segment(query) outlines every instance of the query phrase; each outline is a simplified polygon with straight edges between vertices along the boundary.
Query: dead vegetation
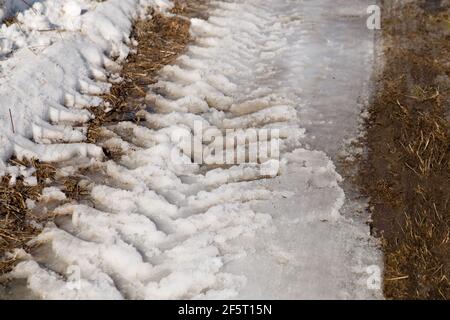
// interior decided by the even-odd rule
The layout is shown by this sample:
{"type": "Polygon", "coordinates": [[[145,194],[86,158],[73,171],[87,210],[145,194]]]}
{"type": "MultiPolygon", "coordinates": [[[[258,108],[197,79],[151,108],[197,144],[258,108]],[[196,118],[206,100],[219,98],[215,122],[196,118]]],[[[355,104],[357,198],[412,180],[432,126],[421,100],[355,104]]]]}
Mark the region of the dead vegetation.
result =
{"type": "Polygon", "coordinates": [[[384,2],[382,39],[384,44],[383,55],[385,65],[379,76],[376,93],[371,104],[367,138],[368,158],[361,173],[362,183],[370,198],[373,211],[373,232],[382,238],[385,265],[384,276],[384,295],[391,299],[450,299],[450,136],[449,123],[446,114],[450,108],[450,65],[447,60],[450,55],[450,22],[448,12],[448,3],[441,1],[438,10],[429,8],[420,1],[402,5],[384,2]]]}
{"type": "Polygon", "coordinates": [[[12,183],[12,177],[8,175],[1,177],[0,184],[0,275],[10,270],[15,261],[14,257],[7,257],[6,253],[10,252],[15,248],[21,248],[28,250],[27,242],[37,235],[41,231],[37,226],[48,219],[48,215],[38,216],[34,215],[28,206],[27,200],[38,201],[43,189],[47,183],[53,179],[55,174],[55,170],[51,165],[42,163],[35,159],[20,161],[16,159],[10,159],[11,164],[26,167],[31,167],[35,169],[35,173],[32,175],[36,177],[37,184],[31,186],[24,183],[24,178],[20,176],[12,183]]]}
{"type": "MultiPolygon", "coordinates": [[[[138,43],[135,53],[131,54],[124,65],[121,75],[124,80],[113,85],[109,93],[101,97],[108,104],[108,108],[104,107],[90,109],[95,115],[95,119],[90,123],[88,131],[88,141],[95,144],[101,135],[101,129],[105,124],[123,121],[138,121],[137,112],[148,107],[144,101],[148,86],[155,83],[158,71],[164,66],[172,63],[185,49],[190,39],[189,29],[190,25],[189,21],[180,16],[170,16],[154,11],[151,14],[152,19],[137,21],[134,26],[132,36],[138,43]]],[[[121,154],[116,150],[105,150],[107,155],[121,154]]],[[[178,3],[174,8],[175,12],[182,11],[178,3]]]]}
{"type": "Polygon", "coordinates": [[[176,0],[174,8],[170,11],[175,14],[191,18],[199,18],[205,20],[209,19],[208,11],[210,0],[176,0]]]}

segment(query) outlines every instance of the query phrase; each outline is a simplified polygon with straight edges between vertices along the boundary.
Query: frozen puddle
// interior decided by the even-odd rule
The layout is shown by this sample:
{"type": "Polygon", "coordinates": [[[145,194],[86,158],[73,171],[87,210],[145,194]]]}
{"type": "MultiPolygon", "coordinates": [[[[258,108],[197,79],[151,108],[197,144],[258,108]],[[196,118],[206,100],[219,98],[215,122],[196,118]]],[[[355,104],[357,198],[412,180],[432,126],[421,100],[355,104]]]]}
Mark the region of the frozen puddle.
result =
{"type": "MultiPolygon", "coordinates": [[[[364,28],[365,1],[347,1],[335,11],[336,1],[249,0],[244,2],[212,2],[209,21],[192,19],[192,31],[195,41],[175,65],[162,69],[160,81],[148,92],[149,109],[141,114],[145,121],[140,125],[124,122],[106,129],[111,137],[106,143],[118,145],[128,153],[117,162],[92,160],[91,169],[96,175],[87,186],[91,201],[60,206],[55,225],[50,226],[35,240],[43,245],[26,261],[20,263],[10,275],[16,285],[15,296],[51,298],[164,299],[247,298],[377,298],[382,294],[367,283],[379,263],[379,255],[363,219],[343,209],[346,198],[332,160],[344,140],[357,134],[359,108],[357,104],[358,92],[364,94],[364,83],[368,78],[372,41],[369,33],[354,33],[357,22],[364,28]],[[264,166],[244,164],[219,166],[192,163],[188,147],[180,137],[180,133],[193,132],[200,124],[203,131],[234,129],[277,129],[278,135],[267,135],[266,140],[279,143],[280,156],[274,159],[271,152],[266,164],[279,164],[279,176],[271,178],[264,166]],[[329,78],[342,77],[335,87],[329,78]]],[[[64,196],[57,190],[46,190],[49,201],[61,200],[64,196]]],[[[205,155],[216,145],[212,142],[199,147],[205,155]]],[[[235,149],[246,148],[238,140],[235,149]]]]}

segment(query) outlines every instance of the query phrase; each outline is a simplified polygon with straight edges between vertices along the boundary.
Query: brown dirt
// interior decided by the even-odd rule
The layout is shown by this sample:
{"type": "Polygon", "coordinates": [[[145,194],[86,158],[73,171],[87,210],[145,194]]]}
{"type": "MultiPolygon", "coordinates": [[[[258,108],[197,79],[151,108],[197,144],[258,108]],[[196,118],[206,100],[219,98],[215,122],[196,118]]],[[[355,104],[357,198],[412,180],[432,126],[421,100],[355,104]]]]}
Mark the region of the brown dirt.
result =
{"type": "Polygon", "coordinates": [[[367,137],[368,157],[360,175],[364,189],[370,197],[373,210],[372,232],[382,238],[385,265],[384,276],[384,293],[387,299],[450,299],[450,151],[450,134],[448,116],[450,108],[450,38],[449,1],[415,1],[408,4],[399,4],[394,1],[383,1],[382,57],[384,65],[378,77],[376,92],[370,105],[367,137]]]}

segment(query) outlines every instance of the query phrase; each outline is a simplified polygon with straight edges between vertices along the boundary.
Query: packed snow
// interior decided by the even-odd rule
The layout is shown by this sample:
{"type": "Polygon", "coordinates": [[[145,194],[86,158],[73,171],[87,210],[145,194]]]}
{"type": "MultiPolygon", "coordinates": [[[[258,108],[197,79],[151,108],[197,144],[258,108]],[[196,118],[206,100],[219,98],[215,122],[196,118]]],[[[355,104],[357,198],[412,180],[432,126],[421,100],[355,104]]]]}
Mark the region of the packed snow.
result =
{"type": "MultiPolygon", "coordinates": [[[[330,59],[358,59],[361,64],[370,64],[371,39],[369,34],[359,34],[362,47],[346,49],[353,35],[342,20],[335,39],[323,25],[330,26],[328,9],[337,1],[250,0],[246,1],[212,1],[209,20],[191,19],[191,33],[194,41],[174,65],[163,68],[157,83],[149,88],[147,99],[149,109],[141,112],[142,123],[123,122],[103,129],[110,139],[103,143],[118,146],[127,153],[117,161],[103,161],[101,146],[86,144],[82,125],[93,116],[82,107],[101,105],[99,94],[109,91],[108,79],[117,79],[120,65],[129,53],[132,41],[129,37],[133,18],[143,14],[148,6],[168,7],[169,2],[148,0],[68,1],[45,0],[18,14],[21,25],[2,26],[0,33],[1,80],[0,95],[1,156],[3,161],[13,154],[19,157],[37,157],[46,161],[66,161],[58,174],[75,174],[77,165],[88,164],[93,173],[84,185],[90,194],[90,201],[65,203],[65,195],[56,188],[46,188],[41,202],[50,204],[59,203],[54,210],[58,217],[33,242],[41,245],[32,255],[17,251],[23,259],[7,277],[11,280],[9,296],[50,299],[183,299],[270,298],[380,298],[380,289],[369,285],[370,269],[380,265],[380,255],[363,219],[345,211],[346,196],[341,186],[342,180],[333,161],[338,149],[310,137],[324,132],[304,125],[316,121],[315,115],[322,114],[320,121],[342,121],[341,112],[331,113],[324,105],[344,112],[357,107],[357,82],[345,89],[349,104],[332,94],[313,91],[333,72],[349,78],[362,69],[338,69],[330,59]],[[222,140],[203,142],[191,158],[191,144],[182,138],[185,134],[223,132],[234,128],[232,135],[225,137],[237,152],[246,149],[245,139],[241,139],[246,129],[275,132],[263,138],[268,149],[275,142],[280,152],[272,152],[259,163],[240,162],[229,165],[214,161],[219,155],[228,160],[228,153],[217,155],[222,140]],[[308,51],[308,44],[314,39],[323,39],[308,51]],[[13,114],[14,134],[8,110],[13,114]],[[329,44],[325,52],[315,51],[329,44]],[[193,160],[207,155],[203,162],[193,160]],[[315,112],[313,101],[320,101],[315,112]]],[[[353,0],[339,3],[358,17],[365,11],[353,0]]],[[[338,144],[351,137],[344,129],[331,143],[338,144]]],[[[262,149],[249,144],[249,158],[262,149]]],[[[14,172],[13,168],[1,162],[2,172],[14,172]]],[[[358,126],[357,110],[348,121],[358,126]]],[[[368,94],[361,84],[361,95],[368,94]]]]}

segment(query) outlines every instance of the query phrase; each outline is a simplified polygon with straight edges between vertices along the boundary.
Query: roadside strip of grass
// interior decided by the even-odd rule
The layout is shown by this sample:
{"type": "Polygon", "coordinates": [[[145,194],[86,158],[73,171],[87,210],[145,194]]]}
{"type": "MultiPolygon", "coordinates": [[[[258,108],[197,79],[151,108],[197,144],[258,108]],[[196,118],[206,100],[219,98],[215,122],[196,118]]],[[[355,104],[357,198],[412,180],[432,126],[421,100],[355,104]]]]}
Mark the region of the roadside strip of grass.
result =
{"type": "Polygon", "coordinates": [[[360,176],[363,189],[370,198],[373,217],[372,230],[375,235],[381,237],[384,254],[384,294],[387,299],[450,299],[450,133],[449,126],[450,96],[450,38],[449,1],[417,1],[406,2],[396,1],[382,1],[383,18],[380,39],[380,70],[376,70],[377,82],[375,92],[370,106],[366,140],[368,155],[362,167],[360,176]]]}

